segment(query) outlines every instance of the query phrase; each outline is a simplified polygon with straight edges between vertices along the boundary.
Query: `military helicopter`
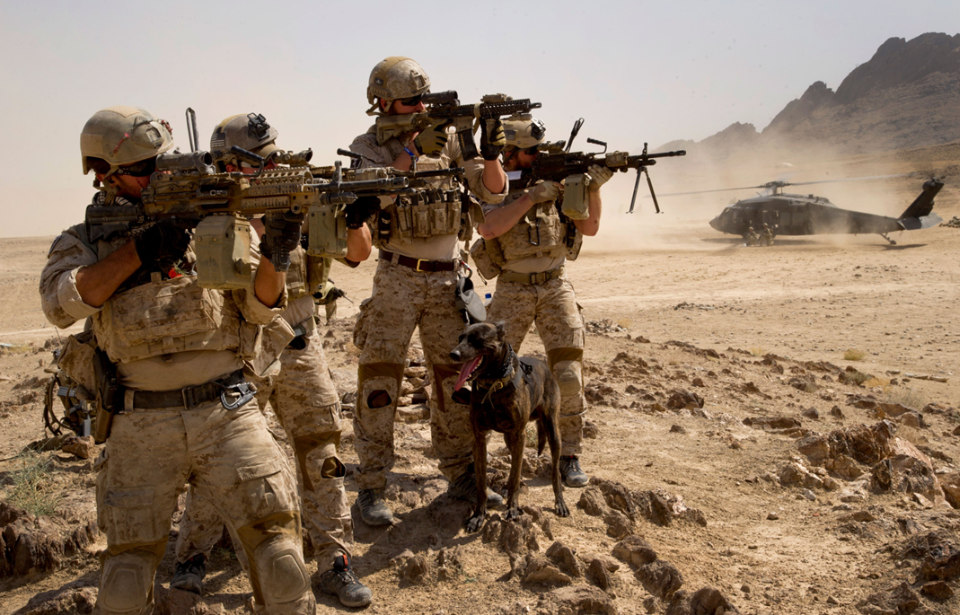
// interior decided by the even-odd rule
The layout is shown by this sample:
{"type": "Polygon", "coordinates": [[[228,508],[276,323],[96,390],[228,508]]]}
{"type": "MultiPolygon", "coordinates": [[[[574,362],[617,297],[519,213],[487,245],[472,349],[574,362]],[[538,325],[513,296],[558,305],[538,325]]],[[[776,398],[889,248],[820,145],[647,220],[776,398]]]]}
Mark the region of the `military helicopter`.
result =
{"type": "Polygon", "coordinates": [[[783,181],[774,181],[758,186],[670,194],[666,196],[752,189],[761,189],[765,191],[756,197],[741,200],[728,206],[708,224],[715,229],[725,233],[745,235],[750,227],[758,229],[765,223],[778,235],[791,236],[825,234],[878,234],[892,245],[897,243],[886,235],[891,232],[931,228],[943,221],[941,217],[932,212],[935,197],[945,184],[933,177],[923,184],[921,193],[905,211],[897,218],[866,213],[839,208],[827,199],[812,194],[804,195],[783,193],[784,187],[826,183],[898,177],[889,175],[833,180],[791,183],[783,181]]]}

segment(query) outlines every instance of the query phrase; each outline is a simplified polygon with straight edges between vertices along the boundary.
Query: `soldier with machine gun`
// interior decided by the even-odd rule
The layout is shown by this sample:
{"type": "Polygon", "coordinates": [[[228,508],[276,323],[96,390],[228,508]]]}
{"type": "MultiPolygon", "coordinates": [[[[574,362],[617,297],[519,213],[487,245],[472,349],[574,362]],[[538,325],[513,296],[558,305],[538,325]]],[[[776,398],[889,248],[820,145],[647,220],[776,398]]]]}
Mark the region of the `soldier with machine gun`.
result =
{"type": "MultiPolygon", "coordinates": [[[[535,322],[545,347],[549,364],[561,388],[560,432],[561,436],[561,473],[566,486],[583,487],[589,480],[579,464],[585,403],[583,388],[582,361],[584,342],[584,325],[573,287],[564,274],[564,263],[578,256],[583,235],[594,236],[599,230],[602,206],[599,188],[613,176],[613,170],[595,163],[583,173],[539,181],[528,187],[515,187],[512,181],[510,193],[502,203],[484,203],[485,221],[478,226],[480,236],[471,251],[479,273],[489,279],[497,278],[497,288],[487,314],[488,322],[504,322],[507,340],[518,353],[531,324],[535,322]],[[557,204],[563,190],[563,211],[557,204]]],[[[507,146],[503,155],[503,165],[509,176],[529,172],[537,160],[539,147],[545,136],[544,123],[526,113],[504,121],[507,146]]]]}
{"type": "MultiPolygon", "coordinates": [[[[465,325],[455,295],[460,267],[459,239],[468,239],[477,208],[447,180],[434,182],[434,191],[423,198],[400,197],[383,203],[371,227],[379,261],[371,297],[361,304],[361,313],[354,331],[354,343],[362,349],[358,374],[358,396],[354,420],[359,467],[356,475],[359,491],[357,501],[362,519],[369,525],[388,525],[394,518],[382,495],[394,457],[393,427],[408,348],[414,328],[418,328],[432,386],[431,433],[441,472],[451,481],[449,492],[454,498],[476,499],[475,477],[472,465],[473,437],[469,422],[469,402],[452,396],[459,366],[450,363],[449,355],[465,325]]],[[[499,202],[507,192],[507,181],[498,159],[504,143],[499,113],[506,108],[499,104],[493,112],[477,106],[470,107],[470,140],[472,144],[472,122],[480,120],[480,157],[465,149],[466,136],[449,139],[448,126],[460,129],[450,110],[461,113],[459,104],[434,111],[425,107],[424,98],[430,88],[430,80],[418,63],[406,57],[390,57],[377,64],[371,73],[367,91],[371,114],[377,113],[377,123],[353,141],[354,167],[426,171],[462,167],[467,188],[486,202],[499,202]]]]}
{"type": "MultiPolygon", "coordinates": [[[[260,326],[270,323],[287,305],[284,274],[267,260],[257,263],[246,250],[232,254],[244,264],[234,274],[245,277],[245,287],[231,290],[204,288],[193,273],[195,240],[174,217],[146,222],[133,233],[121,222],[76,224],[53,242],[39,285],[46,318],[60,328],[90,316],[95,348],[88,343],[69,343],[74,366],[86,367],[71,374],[87,391],[96,391],[98,440],[110,435],[96,464],[98,520],[107,537],[97,605],[102,613],[149,613],[152,608],[155,571],[163,556],[178,495],[187,481],[215,505],[248,559],[255,603],[267,613],[315,613],[315,601],[303,560],[300,516],[292,472],[269,431],[242,368],[255,358],[260,326]]],[[[100,110],[86,123],[80,139],[84,174],[94,169],[100,191],[87,211],[139,212],[159,158],[173,146],[169,125],[143,109],[121,106],[100,110]]],[[[294,249],[300,242],[300,223],[278,218],[268,221],[264,248],[275,254],[294,249]]]]}
{"type": "MultiPolygon", "coordinates": [[[[298,246],[290,255],[290,265],[286,278],[288,305],[276,322],[264,331],[267,336],[273,328],[292,329],[295,336],[280,353],[278,372],[256,378],[257,400],[262,408],[269,401],[294,451],[303,520],[318,562],[317,574],[321,587],[337,596],[344,606],[358,607],[370,604],[372,592],[358,580],[350,565],[353,530],[344,484],[345,467],[338,456],[342,419],[338,392],[329,374],[315,317],[314,294],[325,288],[333,259],[313,256],[298,246]]],[[[206,560],[222,533],[223,525],[212,503],[191,488],[178,535],[176,572],[170,586],[201,594],[206,560]]],[[[264,166],[275,169],[275,159],[306,164],[311,157],[304,155],[294,158],[276,146],[277,131],[262,115],[252,113],[228,117],[216,127],[211,138],[211,151],[224,152],[217,157],[222,171],[252,174],[257,169],[229,152],[236,146],[270,161],[264,166]]],[[[359,197],[347,213],[346,250],[341,262],[353,268],[370,255],[370,232],[363,221],[380,205],[377,197],[359,197]]],[[[253,226],[258,233],[264,232],[263,222],[254,219],[253,226]]],[[[241,552],[237,558],[247,567],[241,552]]]]}

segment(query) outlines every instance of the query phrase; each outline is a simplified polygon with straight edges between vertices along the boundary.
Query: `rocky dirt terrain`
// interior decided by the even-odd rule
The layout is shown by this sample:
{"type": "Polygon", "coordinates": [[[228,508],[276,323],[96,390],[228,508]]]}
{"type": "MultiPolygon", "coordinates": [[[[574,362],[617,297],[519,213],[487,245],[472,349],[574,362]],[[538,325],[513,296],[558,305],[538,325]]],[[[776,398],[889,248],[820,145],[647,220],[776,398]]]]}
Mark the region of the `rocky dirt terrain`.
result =
{"type": "MultiPolygon", "coordinates": [[[[396,424],[399,459],[388,494],[399,521],[390,528],[367,528],[357,517],[355,567],[376,594],[368,613],[486,614],[556,613],[777,614],[946,614],[960,611],[960,333],[956,315],[960,229],[944,227],[899,235],[896,247],[875,236],[783,238],[770,248],[748,248],[709,229],[705,222],[725,204],[720,199],[709,213],[672,203],[663,216],[621,214],[632,186],[615,180],[605,201],[604,228],[569,269],[588,323],[585,362],[588,425],[582,461],[592,480],[588,488],[564,492],[572,516],[560,519],[552,511],[552,492],[533,448],[527,448],[521,520],[505,523],[495,510],[477,535],[462,531],[469,507],[449,500],[436,469],[423,402],[429,392],[416,343],[411,350],[403,405],[396,424]]],[[[74,439],[32,455],[22,451],[43,436],[41,408],[56,335],[39,310],[36,283],[51,238],[0,240],[0,341],[8,344],[0,354],[0,613],[90,613],[96,596],[102,535],[96,530],[93,496],[95,447],[74,439]]],[[[172,547],[158,570],[156,594],[160,613],[247,613],[251,595],[228,542],[221,543],[209,564],[204,601],[167,588],[173,572],[172,547]]],[[[957,143],[953,145],[829,161],[835,176],[926,170],[947,177],[935,209],[946,221],[960,213],[957,143]]],[[[357,307],[341,301],[340,318],[325,333],[326,354],[348,412],[353,401],[357,356],[350,334],[357,307]]],[[[356,302],[369,294],[373,262],[354,270],[337,269],[334,278],[356,302]]],[[[890,209],[902,211],[919,190],[919,179],[907,176],[883,185],[890,209]]],[[[493,485],[502,485],[509,459],[498,438],[488,444],[493,485]]],[[[348,420],[341,453],[351,470],[357,462],[348,420]]],[[[543,354],[543,348],[533,330],[520,354],[543,354]]],[[[881,213],[873,201],[834,201],[843,206],[881,213]]],[[[319,612],[346,611],[318,591],[319,612]]],[[[816,175],[824,170],[819,159],[797,170],[816,175]]]]}

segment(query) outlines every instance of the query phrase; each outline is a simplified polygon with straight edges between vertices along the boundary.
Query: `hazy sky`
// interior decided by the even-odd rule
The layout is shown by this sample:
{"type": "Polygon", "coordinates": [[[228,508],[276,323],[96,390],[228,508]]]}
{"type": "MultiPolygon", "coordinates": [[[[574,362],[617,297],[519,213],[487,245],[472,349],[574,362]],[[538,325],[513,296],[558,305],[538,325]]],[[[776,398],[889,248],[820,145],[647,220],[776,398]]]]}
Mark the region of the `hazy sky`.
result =
{"type": "Polygon", "coordinates": [[[365,90],[370,69],[386,55],[408,55],[418,60],[430,75],[434,90],[456,89],[465,103],[497,91],[541,101],[549,139],[565,138],[575,118],[587,118],[581,135],[609,141],[612,148],[630,149],[680,138],[701,140],[736,121],[753,123],[761,130],[783,106],[819,79],[832,88],[890,37],[911,38],[928,31],[960,33],[960,4],[957,0],[871,1],[852,0],[645,2],[296,2],[30,2],[3,0],[0,4],[0,113],[2,134],[0,196],[6,222],[0,236],[51,235],[81,220],[92,191],[80,165],[79,135],[85,121],[98,109],[117,104],[140,105],[172,123],[177,144],[188,150],[183,110],[189,105],[197,110],[202,143],[207,145],[212,126],[228,114],[262,112],[280,132],[278,144],[287,149],[314,148],[314,161],[326,162],[369,126],[365,90]]]}

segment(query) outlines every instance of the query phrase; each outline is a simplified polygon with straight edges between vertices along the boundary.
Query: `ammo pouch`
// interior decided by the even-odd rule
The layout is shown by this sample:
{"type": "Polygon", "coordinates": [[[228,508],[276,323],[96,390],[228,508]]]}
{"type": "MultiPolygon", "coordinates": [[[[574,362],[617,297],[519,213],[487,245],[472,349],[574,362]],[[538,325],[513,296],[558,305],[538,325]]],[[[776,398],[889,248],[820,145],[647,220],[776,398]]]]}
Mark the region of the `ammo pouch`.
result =
{"type": "Polygon", "coordinates": [[[124,406],[124,396],[125,388],[120,385],[118,380],[116,366],[109,358],[105,352],[98,348],[94,349],[93,368],[96,379],[96,417],[94,439],[96,443],[103,443],[108,438],[114,415],[120,413],[124,406]]]}
{"type": "Polygon", "coordinates": [[[98,387],[98,382],[94,366],[97,348],[92,330],[87,330],[78,334],[69,336],[58,354],[57,365],[68,377],[78,384],[76,394],[77,398],[90,402],[94,401],[98,387]]]}
{"type": "Polygon", "coordinates": [[[569,175],[564,181],[563,200],[561,208],[561,213],[568,218],[572,220],[583,220],[589,218],[589,200],[588,189],[590,181],[589,175],[585,174],[569,175]]]}
{"type": "Polygon", "coordinates": [[[495,243],[495,240],[488,244],[484,238],[479,238],[473,245],[470,250],[470,256],[478,273],[486,280],[496,279],[502,271],[501,267],[496,261],[490,250],[491,244],[495,243]]]}
{"type": "Polygon", "coordinates": [[[347,227],[343,206],[338,204],[324,204],[310,207],[308,215],[308,246],[307,253],[312,256],[334,258],[342,258],[346,256],[347,250],[347,227]]]}
{"type": "Polygon", "coordinates": [[[470,277],[458,274],[455,292],[456,297],[455,302],[456,308],[463,314],[466,324],[474,324],[484,322],[486,318],[486,310],[482,299],[474,290],[474,286],[470,277]]]}

